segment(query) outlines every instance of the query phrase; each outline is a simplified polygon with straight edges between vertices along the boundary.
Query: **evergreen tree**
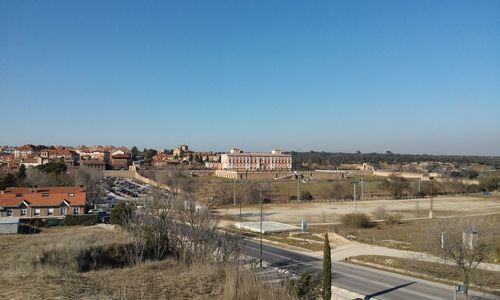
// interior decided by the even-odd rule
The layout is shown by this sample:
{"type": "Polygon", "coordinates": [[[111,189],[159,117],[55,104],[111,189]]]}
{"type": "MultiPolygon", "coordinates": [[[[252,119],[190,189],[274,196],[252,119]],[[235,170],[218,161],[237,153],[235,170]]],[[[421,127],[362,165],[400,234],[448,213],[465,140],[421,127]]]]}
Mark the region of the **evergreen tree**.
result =
{"type": "Polygon", "coordinates": [[[20,180],[24,180],[25,179],[27,175],[26,174],[26,168],[24,164],[20,164],[22,165],[20,166],[17,174],[17,178],[20,180]]]}
{"type": "Polygon", "coordinates": [[[8,173],[0,182],[0,190],[4,190],[8,187],[13,187],[17,185],[16,177],[11,173],[8,173]]]}
{"type": "Polygon", "coordinates": [[[139,153],[138,148],[135,146],[134,145],[131,149],[132,160],[136,160],[137,157],[139,153]]]}
{"type": "Polygon", "coordinates": [[[330,300],[331,298],[331,283],[332,285],[331,278],[331,251],[329,242],[328,233],[325,234],[324,247],[323,268],[323,286],[322,295],[324,300],[330,300]]]}

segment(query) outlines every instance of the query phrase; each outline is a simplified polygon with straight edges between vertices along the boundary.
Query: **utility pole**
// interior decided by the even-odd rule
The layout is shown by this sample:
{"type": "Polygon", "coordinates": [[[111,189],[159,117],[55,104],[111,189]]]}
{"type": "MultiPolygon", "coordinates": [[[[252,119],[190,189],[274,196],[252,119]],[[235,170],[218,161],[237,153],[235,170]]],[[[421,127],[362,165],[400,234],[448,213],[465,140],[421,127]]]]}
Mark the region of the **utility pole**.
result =
{"type": "Polygon", "coordinates": [[[429,218],[432,219],[433,217],[433,203],[434,193],[433,182],[434,178],[433,177],[429,177],[429,178],[431,185],[431,192],[430,203],[429,218]]]}
{"type": "Polygon", "coordinates": [[[356,198],[356,181],[353,181],[353,198],[355,211],[357,211],[356,198]]]}
{"type": "Polygon", "coordinates": [[[236,203],[236,176],[233,181],[233,204],[235,207],[236,203]]]}
{"type": "Polygon", "coordinates": [[[262,189],[262,184],[260,187],[260,258],[259,265],[260,263],[260,268],[262,268],[263,252],[262,244],[263,228],[263,208],[262,189]]]}
{"type": "Polygon", "coordinates": [[[239,206],[239,221],[241,224],[242,218],[242,200],[240,197],[239,206]]]}
{"type": "Polygon", "coordinates": [[[361,180],[361,199],[359,200],[363,201],[364,199],[364,179],[362,175],[361,180]]]}
{"type": "Polygon", "coordinates": [[[300,201],[300,175],[298,172],[297,177],[297,200],[300,201]]]}

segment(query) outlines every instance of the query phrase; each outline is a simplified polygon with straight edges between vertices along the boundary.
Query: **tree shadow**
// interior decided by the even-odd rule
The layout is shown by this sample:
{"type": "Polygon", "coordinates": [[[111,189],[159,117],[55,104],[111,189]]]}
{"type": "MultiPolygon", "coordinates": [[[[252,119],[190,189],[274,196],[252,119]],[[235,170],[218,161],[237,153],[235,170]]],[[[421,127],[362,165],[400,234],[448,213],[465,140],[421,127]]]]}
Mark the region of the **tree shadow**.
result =
{"type": "Polygon", "coordinates": [[[398,289],[403,288],[412,284],[416,283],[415,281],[400,285],[387,289],[371,294],[364,297],[364,300],[368,300],[374,297],[389,293],[393,291],[398,289]]]}

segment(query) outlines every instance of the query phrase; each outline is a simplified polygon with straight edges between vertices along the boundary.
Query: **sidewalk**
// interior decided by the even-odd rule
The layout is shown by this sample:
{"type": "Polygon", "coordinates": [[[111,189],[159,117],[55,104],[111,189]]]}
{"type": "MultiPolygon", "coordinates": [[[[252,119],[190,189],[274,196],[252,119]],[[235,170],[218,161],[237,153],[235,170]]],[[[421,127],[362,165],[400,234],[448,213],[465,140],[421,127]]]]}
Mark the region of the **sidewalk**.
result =
{"type": "MultiPolygon", "coordinates": [[[[352,244],[340,246],[332,246],[332,260],[337,261],[341,261],[347,258],[362,255],[374,255],[394,257],[411,259],[415,259],[423,261],[439,263],[443,263],[442,259],[428,254],[418,252],[401,250],[379,246],[364,244],[357,242],[353,242],[352,244]]],[[[478,269],[500,272],[500,265],[488,263],[479,263],[478,269]]],[[[310,253],[307,254],[317,257],[322,257],[323,255],[322,251],[310,253]]],[[[447,264],[454,265],[448,262],[447,264]]]]}

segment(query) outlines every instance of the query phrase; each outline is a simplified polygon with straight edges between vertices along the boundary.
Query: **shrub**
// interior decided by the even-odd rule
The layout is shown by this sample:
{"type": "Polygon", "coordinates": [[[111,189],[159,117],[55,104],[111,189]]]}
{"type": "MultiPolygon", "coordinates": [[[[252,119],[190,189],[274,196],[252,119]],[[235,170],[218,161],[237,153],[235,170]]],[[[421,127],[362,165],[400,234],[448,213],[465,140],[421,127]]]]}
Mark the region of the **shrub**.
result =
{"type": "Polygon", "coordinates": [[[21,225],[25,225],[36,228],[45,227],[49,227],[49,223],[48,225],[45,219],[35,218],[31,218],[33,219],[20,219],[20,221],[19,221],[21,225]]]}
{"type": "Polygon", "coordinates": [[[392,225],[401,223],[402,215],[400,214],[388,214],[385,219],[386,223],[392,225]]]}
{"type": "Polygon", "coordinates": [[[41,232],[41,230],[37,227],[33,226],[29,224],[20,223],[18,229],[18,233],[21,234],[36,234],[41,232]]]}
{"type": "Polygon", "coordinates": [[[125,220],[130,219],[134,211],[134,207],[130,205],[128,205],[124,203],[118,203],[112,210],[110,216],[110,223],[113,224],[117,224],[121,226],[123,226],[125,220]]]}
{"type": "Polygon", "coordinates": [[[98,223],[98,215],[92,214],[90,215],[68,215],[64,218],[63,225],[68,226],[82,225],[87,226],[94,225],[98,223]]]}
{"type": "Polygon", "coordinates": [[[349,214],[344,215],[340,218],[340,222],[344,225],[349,227],[362,228],[366,228],[370,226],[370,220],[368,216],[366,214],[362,213],[351,213],[349,214]]]}
{"type": "Polygon", "coordinates": [[[93,270],[97,270],[105,268],[112,268],[123,267],[128,265],[124,249],[128,245],[120,245],[113,244],[97,247],[90,247],[81,251],[76,257],[76,261],[79,272],[87,272],[93,270]]]}
{"type": "Polygon", "coordinates": [[[33,263],[37,264],[63,268],[66,270],[71,270],[79,272],[85,272],[108,268],[115,268],[124,267],[128,265],[124,249],[129,245],[123,244],[110,244],[108,245],[104,245],[85,247],[55,247],[45,250],[34,259],[33,263]]]}
{"type": "Polygon", "coordinates": [[[300,273],[298,278],[290,282],[290,287],[298,297],[300,299],[318,299],[321,295],[321,291],[322,279],[320,273],[300,273]]]}
{"type": "Polygon", "coordinates": [[[379,206],[372,212],[372,216],[377,220],[385,220],[388,214],[387,211],[384,206],[379,206]]]}
{"type": "Polygon", "coordinates": [[[302,193],[301,191],[300,197],[302,201],[311,201],[313,199],[313,195],[308,191],[303,191],[302,193]]]}

